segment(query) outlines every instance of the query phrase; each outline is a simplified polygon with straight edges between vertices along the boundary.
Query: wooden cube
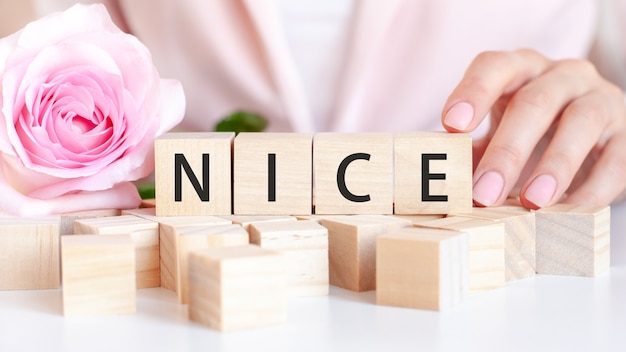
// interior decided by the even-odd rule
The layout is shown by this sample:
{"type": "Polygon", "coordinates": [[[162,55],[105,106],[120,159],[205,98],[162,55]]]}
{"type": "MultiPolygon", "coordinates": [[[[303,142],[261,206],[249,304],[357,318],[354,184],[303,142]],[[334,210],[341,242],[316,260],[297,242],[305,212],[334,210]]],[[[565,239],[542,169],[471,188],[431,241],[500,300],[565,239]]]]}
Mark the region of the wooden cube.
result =
{"type": "Polygon", "coordinates": [[[160,231],[161,275],[161,286],[176,292],[180,303],[184,304],[188,304],[188,258],[191,251],[209,248],[228,246],[245,245],[249,243],[249,235],[244,229],[237,225],[232,224],[222,225],[215,225],[177,226],[162,223],[160,231]]]}
{"type": "Polygon", "coordinates": [[[383,305],[432,310],[444,310],[460,302],[467,292],[468,280],[468,243],[466,234],[449,230],[412,227],[403,229],[377,238],[376,294],[377,304],[383,305]]]}
{"type": "Polygon", "coordinates": [[[278,215],[293,214],[310,214],[312,205],[312,135],[303,133],[241,133],[235,138],[234,147],[234,181],[233,186],[234,214],[278,215]]]}
{"type": "Polygon", "coordinates": [[[393,136],[389,133],[319,133],[315,136],[314,145],[314,201],[316,214],[393,214],[393,136]]]}
{"type": "Polygon", "coordinates": [[[63,310],[65,316],[78,316],[134,313],[136,309],[135,264],[135,246],[129,235],[73,235],[61,237],[62,255],[63,287],[63,310]]]}
{"type": "Polygon", "coordinates": [[[472,205],[472,142],[469,134],[437,132],[404,132],[395,134],[394,150],[395,154],[394,175],[395,189],[394,194],[395,214],[436,214],[471,213],[472,205]]]}
{"type": "Polygon", "coordinates": [[[609,269],[610,261],[610,207],[582,206],[563,204],[560,204],[541,209],[535,213],[536,223],[537,273],[542,274],[582,276],[589,276],[594,277],[600,275],[609,269]]]}
{"type": "Polygon", "coordinates": [[[78,220],[94,218],[105,217],[110,217],[117,216],[121,215],[121,210],[117,209],[105,209],[103,210],[94,210],[77,212],[61,214],[60,216],[59,231],[59,235],[64,235],[73,234],[74,226],[74,221],[78,220]]]}
{"type": "Polygon", "coordinates": [[[328,232],[326,228],[313,221],[284,221],[282,222],[262,222],[251,224],[249,229],[250,237],[250,242],[265,248],[277,250],[285,255],[285,263],[288,274],[288,292],[290,296],[301,296],[324,295],[328,294],[329,288],[328,249],[328,232]]]}
{"type": "Polygon", "coordinates": [[[32,219],[20,218],[0,218],[0,290],[54,289],[59,287],[60,268],[59,263],[59,219],[55,217],[49,218],[32,219]]]}
{"type": "Polygon", "coordinates": [[[467,218],[463,217],[448,217],[419,223],[415,226],[445,229],[467,233],[469,246],[469,293],[477,292],[502,287],[505,283],[505,224],[488,220],[467,218]]]}
{"type": "Polygon", "coordinates": [[[155,140],[155,177],[156,215],[161,216],[220,215],[231,213],[231,152],[234,133],[228,132],[206,132],[204,133],[167,133],[155,140]]]}
{"type": "Polygon", "coordinates": [[[189,262],[190,293],[189,298],[189,316],[191,320],[215,329],[225,331],[279,324],[286,322],[287,304],[287,277],[283,258],[280,253],[252,245],[206,249],[190,253],[189,262]]]}
{"type": "Polygon", "coordinates": [[[90,234],[111,235],[128,234],[135,245],[136,253],[135,257],[136,261],[136,285],[138,289],[160,287],[159,232],[159,223],[130,215],[124,215],[122,216],[83,219],[74,221],[74,233],[90,234]]]}
{"type": "Polygon", "coordinates": [[[330,284],[350,290],[359,292],[372,290],[376,289],[376,238],[380,236],[404,227],[412,226],[409,221],[388,216],[374,215],[355,215],[353,216],[339,216],[321,220],[321,224],[328,229],[329,253],[329,276],[330,284]]]}
{"type": "Polygon", "coordinates": [[[413,225],[419,224],[424,222],[428,222],[432,220],[440,219],[445,217],[445,215],[437,214],[427,214],[419,215],[421,214],[411,215],[405,215],[395,214],[397,215],[393,215],[393,217],[410,221],[413,225]]]}
{"type": "Polygon", "coordinates": [[[232,215],[228,216],[222,216],[220,217],[240,226],[247,231],[249,230],[249,225],[262,222],[280,222],[289,221],[293,222],[297,221],[297,217],[286,215],[266,215],[268,216],[260,215],[232,215]]]}
{"type": "Polygon", "coordinates": [[[472,214],[465,214],[461,216],[481,219],[485,219],[504,223],[506,236],[505,239],[505,266],[506,264],[505,278],[507,282],[534,276],[536,272],[536,245],[535,222],[535,213],[527,210],[521,207],[509,206],[504,207],[474,208],[472,214]]]}

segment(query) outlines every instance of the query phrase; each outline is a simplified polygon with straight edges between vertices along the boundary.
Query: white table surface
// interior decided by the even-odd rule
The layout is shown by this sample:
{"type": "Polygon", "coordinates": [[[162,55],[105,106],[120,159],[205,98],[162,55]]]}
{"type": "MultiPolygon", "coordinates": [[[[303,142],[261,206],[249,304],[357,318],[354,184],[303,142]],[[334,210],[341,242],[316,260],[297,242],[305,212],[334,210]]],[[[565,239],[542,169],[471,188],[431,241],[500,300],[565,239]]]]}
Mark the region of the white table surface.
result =
{"type": "Polygon", "coordinates": [[[446,351],[622,351],[626,350],[626,204],[612,207],[611,270],[599,278],[564,277],[540,275],[508,284],[503,288],[469,296],[459,305],[445,312],[436,312],[376,306],[374,292],[356,293],[332,287],[329,296],[290,299],[288,322],[284,325],[227,333],[216,332],[187,320],[187,307],[177,304],[174,293],[161,288],[138,291],[137,313],[133,315],[83,318],[66,318],[62,316],[61,290],[0,292],[0,352],[15,351],[223,351],[400,351],[404,350],[421,351],[441,350],[446,351]]]}

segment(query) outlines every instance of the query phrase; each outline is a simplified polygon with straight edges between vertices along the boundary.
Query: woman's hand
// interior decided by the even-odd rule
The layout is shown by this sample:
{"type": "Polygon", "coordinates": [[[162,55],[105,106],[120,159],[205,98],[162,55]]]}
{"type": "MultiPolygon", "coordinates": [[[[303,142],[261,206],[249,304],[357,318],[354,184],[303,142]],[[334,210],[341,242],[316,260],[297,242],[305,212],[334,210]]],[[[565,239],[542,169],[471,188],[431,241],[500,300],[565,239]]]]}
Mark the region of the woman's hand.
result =
{"type": "Polygon", "coordinates": [[[474,148],[475,163],[473,194],[474,202],[481,206],[500,205],[520,181],[520,200],[525,207],[535,209],[561,202],[596,205],[606,205],[617,199],[626,188],[626,104],[621,89],[601,77],[590,62],[582,60],[570,60],[552,61],[534,51],[522,50],[514,52],[486,52],[477,56],[445,104],[442,116],[443,127],[452,132],[469,132],[474,130],[491,111],[491,128],[485,139],[476,142],[474,148]]]}

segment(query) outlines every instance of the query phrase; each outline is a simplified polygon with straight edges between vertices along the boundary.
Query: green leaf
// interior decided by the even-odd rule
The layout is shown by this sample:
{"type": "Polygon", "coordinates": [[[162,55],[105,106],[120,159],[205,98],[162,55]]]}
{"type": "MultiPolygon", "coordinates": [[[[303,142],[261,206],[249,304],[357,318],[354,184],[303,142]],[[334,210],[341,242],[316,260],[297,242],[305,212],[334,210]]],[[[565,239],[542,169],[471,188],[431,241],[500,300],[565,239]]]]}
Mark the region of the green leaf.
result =
{"type": "Polygon", "coordinates": [[[237,134],[241,132],[260,132],[264,131],[268,123],[266,119],[260,115],[244,111],[236,111],[218,122],[215,128],[215,132],[234,132],[237,134]]]}
{"type": "Polygon", "coordinates": [[[148,182],[150,183],[145,183],[137,185],[136,186],[141,199],[154,199],[155,197],[155,183],[153,182],[148,182]]]}

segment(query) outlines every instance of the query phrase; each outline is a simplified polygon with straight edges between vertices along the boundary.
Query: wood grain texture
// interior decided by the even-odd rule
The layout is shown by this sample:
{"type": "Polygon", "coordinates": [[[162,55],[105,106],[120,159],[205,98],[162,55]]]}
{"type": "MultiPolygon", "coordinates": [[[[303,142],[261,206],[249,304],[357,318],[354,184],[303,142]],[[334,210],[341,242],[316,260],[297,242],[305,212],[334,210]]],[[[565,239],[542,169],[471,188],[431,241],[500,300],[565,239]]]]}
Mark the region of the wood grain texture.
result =
{"type": "Polygon", "coordinates": [[[536,272],[536,252],[535,213],[521,207],[509,206],[503,207],[479,208],[473,208],[472,214],[463,214],[462,216],[481,219],[485,219],[504,223],[506,235],[505,242],[505,258],[506,268],[505,277],[507,282],[534,276],[536,272]]]}
{"type": "Polygon", "coordinates": [[[92,218],[82,219],[74,221],[74,233],[109,235],[116,235],[125,234],[129,235],[135,245],[136,254],[135,255],[136,262],[135,266],[136,272],[136,285],[138,289],[160,287],[160,261],[159,224],[153,221],[130,215],[121,215],[123,216],[92,218]]]}
{"type": "Polygon", "coordinates": [[[393,214],[393,135],[388,133],[317,133],[314,140],[314,202],[316,214],[393,214]],[[368,196],[370,200],[364,201],[355,201],[347,199],[341,192],[338,182],[338,174],[342,163],[348,157],[356,153],[367,154],[368,160],[358,158],[345,166],[345,186],[348,192],[354,195],[363,197],[368,196]]]}
{"type": "Polygon", "coordinates": [[[234,214],[253,215],[311,214],[312,194],[312,135],[304,133],[241,133],[235,138],[234,145],[233,190],[234,214]],[[269,153],[274,155],[275,176],[273,201],[269,199],[269,153]]]}
{"type": "Polygon", "coordinates": [[[161,238],[161,286],[176,292],[179,302],[186,305],[188,301],[188,258],[191,251],[209,248],[228,246],[245,245],[249,243],[249,235],[244,229],[237,225],[232,224],[222,225],[214,225],[174,226],[162,223],[160,232],[161,238]]]}
{"type": "Polygon", "coordinates": [[[377,238],[376,296],[377,304],[382,305],[432,310],[445,310],[459,303],[467,293],[468,285],[468,243],[467,234],[449,230],[413,227],[402,229],[377,238]]]}
{"type": "Polygon", "coordinates": [[[394,149],[395,158],[394,165],[394,176],[395,188],[394,195],[394,214],[436,214],[471,213],[472,203],[472,155],[471,138],[468,134],[436,132],[402,132],[395,134],[394,149]],[[422,179],[423,165],[422,156],[425,154],[446,154],[446,160],[432,160],[428,162],[429,174],[445,174],[445,180],[432,179],[428,181],[430,195],[439,196],[447,196],[447,201],[423,201],[422,179]]]}
{"type": "Polygon", "coordinates": [[[190,291],[189,296],[189,316],[191,320],[217,330],[228,331],[285,323],[287,318],[287,275],[283,256],[280,253],[253,245],[247,245],[200,250],[190,253],[189,264],[190,291]]]}
{"type": "Polygon", "coordinates": [[[539,210],[535,213],[536,219],[537,273],[542,274],[580,276],[598,276],[608,271],[610,263],[610,207],[582,206],[560,204],[539,210]]]}
{"type": "Polygon", "coordinates": [[[262,222],[250,225],[249,229],[250,237],[250,242],[265,248],[280,251],[285,257],[285,263],[288,274],[288,290],[289,296],[304,296],[325,295],[329,292],[328,245],[328,229],[313,221],[284,221],[282,222],[262,222]]]}
{"type": "Polygon", "coordinates": [[[60,279],[59,248],[59,220],[58,217],[31,219],[23,218],[0,218],[0,290],[54,289],[59,287],[60,279]]]}
{"type": "Polygon", "coordinates": [[[82,316],[135,313],[136,307],[135,264],[135,246],[129,235],[78,235],[62,236],[61,241],[62,251],[63,293],[63,311],[65,316],[82,316]]]}
{"type": "Polygon", "coordinates": [[[228,132],[204,132],[202,133],[167,133],[155,140],[155,175],[156,215],[161,216],[219,215],[231,214],[231,152],[234,133],[228,132]],[[181,201],[175,201],[175,154],[183,154],[198,181],[201,186],[210,188],[208,201],[203,201],[197,193],[185,171],[181,171],[181,201]],[[209,180],[208,185],[203,185],[203,154],[209,154],[209,180]]]}
{"type": "Polygon", "coordinates": [[[425,227],[453,230],[466,233],[468,236],[469,254],[469,292],[472,293],[502,287],[505,283],[505,238],[506,236],[504,223],[495,222],[490,220],[476,219],[460,217],[448,217],[419,223],[414,226],[425,227]]]}
{"type": "Polygon", "coordinates": [[[376,238],[380,236],[404,227],[412,226],[409,221],[388,216],[378,215],[356,215],[352,216],[339,216],[321,220],[321,224],[328,229],[329,251],[329,270],[330,284],[357,292],[368,291],[376,289],[376,238]]]}

